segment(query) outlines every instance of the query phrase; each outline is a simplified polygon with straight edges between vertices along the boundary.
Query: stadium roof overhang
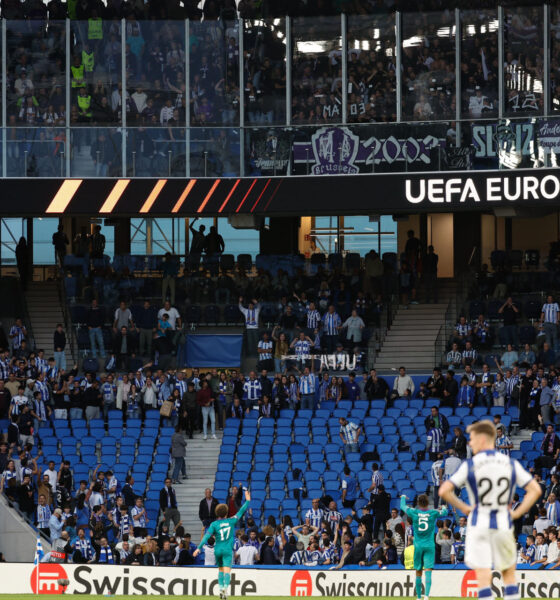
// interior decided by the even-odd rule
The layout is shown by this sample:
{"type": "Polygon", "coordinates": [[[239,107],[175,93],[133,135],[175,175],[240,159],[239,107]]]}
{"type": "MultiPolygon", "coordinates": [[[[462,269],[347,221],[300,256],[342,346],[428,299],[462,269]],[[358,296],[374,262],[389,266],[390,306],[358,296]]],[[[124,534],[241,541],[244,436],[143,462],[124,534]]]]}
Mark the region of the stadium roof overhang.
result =
{"type": "Polygon", "coordinates": [[[162,179],[9,179],[0,179],[0,214],[4,217],[49,216],[144,216],[167,217],[251,215],[272,217],[300,215],[373,214],[388,214],[430,212],[478,211],[501,213],[508,216],[556,211],[560,206],[560,171],[556,169],[517,169],[506,171],[459,171],[357,175],[238,178],[162,179]]]}

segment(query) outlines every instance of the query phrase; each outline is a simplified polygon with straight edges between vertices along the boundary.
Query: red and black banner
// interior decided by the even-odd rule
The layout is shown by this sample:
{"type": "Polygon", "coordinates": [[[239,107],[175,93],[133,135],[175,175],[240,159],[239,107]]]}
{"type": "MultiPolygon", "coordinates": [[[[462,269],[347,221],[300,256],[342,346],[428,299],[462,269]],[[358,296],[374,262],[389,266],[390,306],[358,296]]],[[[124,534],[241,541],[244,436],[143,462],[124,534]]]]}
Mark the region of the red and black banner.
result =
{"type": "Polygon", "coordinates": [[[453,212],[463,210],[492,210],[499,207],[557,209],[560,205],[560,176],[557,169],[519,169],[508,171],[466,171],[431,173],[402,173],[355,175],[196,179],[0,179],[0,215],[7,216],[82,215],[93,216],[226,216],[236,214],[253,214],[263,216],[357,214],[387,214],[414,212],[453,212]]]}

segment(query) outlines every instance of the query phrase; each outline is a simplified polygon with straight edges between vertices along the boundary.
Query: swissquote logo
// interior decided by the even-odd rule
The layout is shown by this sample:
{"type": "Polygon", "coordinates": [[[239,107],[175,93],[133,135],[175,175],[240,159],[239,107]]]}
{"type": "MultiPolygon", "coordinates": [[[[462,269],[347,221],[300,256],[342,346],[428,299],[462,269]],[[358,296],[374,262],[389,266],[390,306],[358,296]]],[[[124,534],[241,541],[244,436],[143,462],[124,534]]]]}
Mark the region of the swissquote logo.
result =
{"type": "Polygon", "coordinates": [[[473,597],[477,597],[478,588],[478,584],[475,571],[470,570],[465,573],[462,581],[461,588],[461,597],[466,598],[473,597]]]}
{"type": "Polygon", "coordinates": [[[32,572],[30,578],[31,587],[34,594],[62,594],[64,590],[58,583],[58,579],[67,579],[68,577],[64,567],[58,563],[40,563],[40,565],[35,567],[32,572]],[[37,569],[40,566],[39,576],[37,578],[37,569]]]}
{"type": "Polygon", "coordinates": [[[292,577],[291,586],[290,590],[291,596],[311,596],[313,589],[313,584],[311,576],[308,571],[296,571],[292,577]]]}

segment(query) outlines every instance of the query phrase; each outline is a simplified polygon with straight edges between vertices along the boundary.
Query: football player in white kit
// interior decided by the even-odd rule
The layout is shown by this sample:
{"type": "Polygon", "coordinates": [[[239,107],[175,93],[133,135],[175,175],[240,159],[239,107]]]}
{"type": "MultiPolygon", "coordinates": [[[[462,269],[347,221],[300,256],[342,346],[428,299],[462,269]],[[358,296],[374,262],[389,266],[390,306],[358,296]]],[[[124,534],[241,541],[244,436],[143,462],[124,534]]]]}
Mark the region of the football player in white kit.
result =
{"type": "Polygon", "coordinates": [[[525,515],[541,496],[540,486],[518,461],[495,450],[496,428],[492,422],[484,420],[472,424],[466,429],[470,436],[469,444],[474,456],[463,463],[455,473],[439,488],[439,497],[468,516],[465,547],[465,562],[469,568],[476,570],[479,591],[477,596],[482,600],[492,597],[491,585],[492,569],[501,571],[504,584],[504,600],[521,600],[515,574],[517,555],[513,526],[513,521],[525,515]],[[511,507],[516,487],[524,488],[526,492],[521,504],[512,512],[511,507]],[[463,502],[455,493],[455,488],[460,489],[465,485],[470,503],[463,502]]]}

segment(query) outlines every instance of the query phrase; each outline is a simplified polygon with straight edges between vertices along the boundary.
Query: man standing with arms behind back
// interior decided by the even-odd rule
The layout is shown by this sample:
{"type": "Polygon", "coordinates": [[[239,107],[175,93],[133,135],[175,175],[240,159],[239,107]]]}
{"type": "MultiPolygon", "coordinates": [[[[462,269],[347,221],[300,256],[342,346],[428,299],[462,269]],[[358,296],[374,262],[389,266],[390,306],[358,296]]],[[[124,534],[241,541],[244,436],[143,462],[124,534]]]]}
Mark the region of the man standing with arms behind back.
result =
{"type": "Polygon", "coordinates": [[[523,517],[541,496],[542,490],[536,481],[516,460],[495,451],[496,429],[491,421],[482,420],[470,425],[466,430],[470,435],[469,443],[474,457],[465,461],[454,475],[440,487],[439,494],[442,499],[468,516],[465,550],[465,564],[476,571],[478,586],[478,597],[482,600],[492,598],[491,580],[493,568],[502,572],[504,587],[504,600],[521,600],[515,574],[517,556],[516,543],[513,533],[513,521],[523,517]],[[526,493],[520,505],[514,510],[509,509],[517,486],[524,488],[526,493]],[[460,489],[465,485],[468,490],[469,503],[462,501],[455,493],[455,488],[460,489]]]}

